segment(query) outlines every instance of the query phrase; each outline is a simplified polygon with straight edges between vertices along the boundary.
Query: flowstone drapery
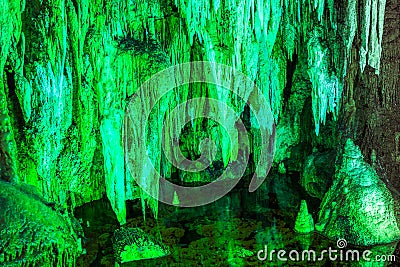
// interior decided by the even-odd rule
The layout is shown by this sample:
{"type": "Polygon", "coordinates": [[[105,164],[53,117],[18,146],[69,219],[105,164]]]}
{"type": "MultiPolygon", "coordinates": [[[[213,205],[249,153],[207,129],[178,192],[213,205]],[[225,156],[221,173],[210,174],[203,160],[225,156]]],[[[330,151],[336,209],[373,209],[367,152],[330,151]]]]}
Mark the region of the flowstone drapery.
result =
{"type": "MultiPolygon", "coordinates": [[[[135,1],[39,0],[29,1],[5,0],[0,2],[0,90],[1,144],[0,158],[2,179],[26,183],[36,186],[46,198],[72,208],[107,195],[120,222],[125,222],[125,200],[139,198],[157,214],[157,201],[152,200],[138,188],[124,166],[123,121],[126,101],[143,82],[162,69],[179,63],[202,60],[226,64],[247,75],[259,88],[270,104],[278,134],[276,160],[277,164],[288,157],[291,148],[300,142],[300,116],[291,113],[303,111],[311,96],[314,129],[317,136],[322,126],[328,122],[330,112],[335,119],[339,109],[346,64],[339,53],[345,47],[348,54],[357,30],[355,1],[349,1],[347,6],[345,44],[339,42],[340,29],[334,1],[250,0],[208,1],[135,1]]],[[[209,96],[237,108],[238,115],[247,116],[253,141],[257,141],[258,126],[252,113],[245,115],[245,103],[227,92],[203,85],[183,85],[156,105],[155,114],[167,114],[175,107],[193,97],[209,96]]],[[[378,70],[382,38],[385,0],[373,0],[363,3],[362,13],[371,14],[362,25],[361,69],[367,64],[378,70]]],[[[152,139],[147,144],[153,163],[164,176],[172,176],[178,172],[160,152],[161,121],[153,121],[151,127],[152,139]]],[[[220,128],[211,133],[222,148],[216,161],[226,166],[229,158],[227,137],[220,128]]],[[[195,155],[201,140],[196,139],[191,145],[185,144],[188,154],[195,155]]],[[[191,125],[193,132],[201,128],[205,120],[199,119],[191,125]]],[[[258,160],[261,152],[254,145],[252,149],[254,161],[258,160]]],[[[194,175],[187,181],[199,181],[202,177],[194,175]]]]}

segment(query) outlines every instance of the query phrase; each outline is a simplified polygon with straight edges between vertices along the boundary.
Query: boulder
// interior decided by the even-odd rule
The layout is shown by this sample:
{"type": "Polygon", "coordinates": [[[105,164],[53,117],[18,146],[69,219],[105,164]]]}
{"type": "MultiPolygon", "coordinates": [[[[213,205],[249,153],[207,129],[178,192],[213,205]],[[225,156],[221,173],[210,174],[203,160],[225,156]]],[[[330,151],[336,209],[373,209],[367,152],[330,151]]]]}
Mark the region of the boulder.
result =
{"type": "Polygon", "coordinates": [[[75,266],[75,261],[82,251],[81,240],[77,235],[74,222],[66,215],[62,215],[41,201],[35,193],[29,194],[26,190],[22,191],[16,186],[0,180],[0,266],[75,266]]]}
{"type": "Polygon", "coordinates": [[[360,150],[351,139],[348,139],[345,146],[342,164],[336,175],[332,186],[326,194],[321,204],[318,223],[315,228],[328,237],[337,239],[342,238],[346,239],[348,243],[356,245],[371,245],[388,243],[400,240],[400,231],[397,224],[393,207],[394,201],[391,193],[372,167],[364,161],[360,150]]]}

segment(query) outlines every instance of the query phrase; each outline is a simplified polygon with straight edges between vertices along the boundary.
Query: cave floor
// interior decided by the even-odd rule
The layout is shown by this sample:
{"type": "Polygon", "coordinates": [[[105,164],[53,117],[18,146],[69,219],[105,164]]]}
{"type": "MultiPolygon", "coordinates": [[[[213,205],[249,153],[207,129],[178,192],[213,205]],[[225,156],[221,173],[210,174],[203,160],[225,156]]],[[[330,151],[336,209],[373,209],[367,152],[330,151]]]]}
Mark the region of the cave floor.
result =
{"type": "MultiPolygon", "coordinates": [[[[283,248],[287,251],[294,250],[300,251],[314,249],[317,253],[330,247],[336,249],[336,242],[328,239],[316,233],[303,235],[298,234],[293,231],[295,215],[292,211],[283,211],[279,209],[262,209],[258,212],[236,212],[228,210],[207,215],[200,212],[195,213],[175,207],[165,207],[159,214],[159,219],[155,220],[149,212],[144,221],[143,216],[135,216],[127,220],[126,227],[138,227],[150,234],[161,239],[163,243],[169,246],[171,250],[171,255],[161,258],[138,261],[122,264],[122,266],[361,266],[345,261],[338,261],[332,262],[327,259],[315,262],[301,261],[278,262],[275,253],[274,260],[259,261],[256,253],[268,244],[268,253],[273,249],[278,250],[283,248]]],[[[86,253],[78,259],[78,266],[115,266],[115,259],[113,254],[112,237],[114,231],[119,225],[102,213],[100,222],[83,224],[87,241],[85,245],[86,253]]],[[[396,244],[390,244],[367,249],[387,255],[391,254],[396,248],[396,244]]],[[[346,249],[353,249],[358,248],[349,246],[346,249]]]]}

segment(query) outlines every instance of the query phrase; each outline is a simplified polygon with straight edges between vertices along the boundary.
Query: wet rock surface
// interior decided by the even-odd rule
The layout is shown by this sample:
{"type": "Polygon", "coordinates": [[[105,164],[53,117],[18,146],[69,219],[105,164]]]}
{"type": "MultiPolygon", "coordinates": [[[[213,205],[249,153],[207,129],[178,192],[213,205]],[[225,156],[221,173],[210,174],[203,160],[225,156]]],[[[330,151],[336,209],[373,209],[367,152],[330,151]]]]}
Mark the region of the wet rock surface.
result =
{"type": "Polygon", "coordinates": [[[82,251],[81,236],[78,237],[80,225],[75,225],[69,217],[60,213],[34,197],[34,192],[22,192],[15,186],[9,183],[0,181],[0,266],[75,266],[76,260],[82,251]]]}

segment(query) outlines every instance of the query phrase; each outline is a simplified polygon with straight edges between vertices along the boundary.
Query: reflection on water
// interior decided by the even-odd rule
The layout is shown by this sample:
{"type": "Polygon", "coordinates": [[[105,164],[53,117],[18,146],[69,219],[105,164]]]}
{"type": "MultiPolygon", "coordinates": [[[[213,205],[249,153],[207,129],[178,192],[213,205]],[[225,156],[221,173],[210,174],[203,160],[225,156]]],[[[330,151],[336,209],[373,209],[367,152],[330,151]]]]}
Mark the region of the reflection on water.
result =
{"type": "MultiPolygon", "coordinates": [[[[163,258],[145,260],[126,263],[121,266],[399,266],[399,262],[379,262],[351,261],[351,255],[346,259],[346,253],[358,251],[361,259],[364,251],[370,250],[369,258],[374,259],[376,255],[386,257],[386,261],[393,260],[387,257],[396,253],[398,258],[400,250],[396,248],[398,243],[371,247],[357,247],[348,245],[342,249],[342,260],[340,260],[340,251],[337,246],[337,240],[330,240],[316,233],[308,234],[298,234],[293,231],[294,224],[297,211],[293,209],[265,208],[273,206],[273,198],[262,200],[258,197],[254,200],[248,199],[248,203],[255,204],[246,208],[240,205],[240,196],[238,192],[234,192],[214,203],[202,207],[190,208],[179,208],[160,204],[159,220],[154,220],[149,213],[145,221],[140,214],[142,208],[135,202],[129,203],[131,217],[127,222],[126,227],[138,227],[160,240],[171,248],[171,254],[163,258]],[[316,252],[316,261],[301,261],[301,254],[304,250],[316,252]],[[322,258],[321,253],[330,248],[339,252],[332,251],[332,256],[337,255],[337,261],[331,261],[326,251],[322,258]],[[280,258],[288,261],[278,260],[277,252],[282,249],[287,253],[280,258]],[[299,252],[299,261],[295,260],[297,254],[293,251],[299,252]],[[270,256],[271,250],[275,250],[271,261],[270,256]],[[263,253],[267,247],[267,254],[263,253]],[[288,256],[291,251],[292,258],[288,256]],[[264,255],[268,256],[263,260],[264,255]]],[[[111,218],[112,212],[101,201],[88,207],[83,207],[77,210],[76,215],[84,224],[84,229],[88,239],[85,245],[87,253],[79,259],[78,266],[114,266],[114,258],[111,240],[114,230],[118,228],[115,220],[111,218]],[[101,206],[101,217],[97,211],[96,204],[101,206]]]]}

